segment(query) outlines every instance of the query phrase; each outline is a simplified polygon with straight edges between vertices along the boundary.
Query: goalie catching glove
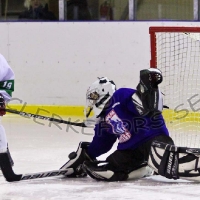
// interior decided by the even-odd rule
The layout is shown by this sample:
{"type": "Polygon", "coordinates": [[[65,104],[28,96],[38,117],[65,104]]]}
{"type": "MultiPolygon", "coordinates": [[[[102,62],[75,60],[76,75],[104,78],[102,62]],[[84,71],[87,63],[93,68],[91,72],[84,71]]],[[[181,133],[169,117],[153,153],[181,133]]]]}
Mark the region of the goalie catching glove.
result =
{"type": "Polygon", "coordinates": [[[84,161],[89,161],[93,162],[94,160],[90,158],[90,157],[87,153],[87,151],[86,151],[90,143],[88,142],[80,142],[78,148],[76,152],[71,152],[68,157],[69,157],[70,160],[61,167],[60,169],[73,169],[71,174],[67,175],[67,177],[77,178],[79,177],[83,177],[87,176],[87,175],[83,169],[82,164],[83,166],[84,161]]]}
{"type": "Polygon", "coordinates": [[[200,164],[199,160],[200,154],[200,149],[196,148],[176,147],[176,146],[160,142],[154,141],[152,143],[148,161],[148,165],[155,170],[155,172],[167,178],[172,179],[177,179],[181,178],[182,179],[200,181],[200,164]]]}
{"type": "Polygon", "coordinates": [[[140,114],[140,115],[144,116],[148,114],[154,115],[153,114],[162,112],[163,107],[162,96],[162,95],[158,87],[158,86],[162,81],[163,79],[161,71],[159,69],[151,68],[149,69],[141,70],[140,73],[140,81],[136,88],[138,90],[137,91],[133,96],[133,101],[136,106],[137,109],[140,114]]]}

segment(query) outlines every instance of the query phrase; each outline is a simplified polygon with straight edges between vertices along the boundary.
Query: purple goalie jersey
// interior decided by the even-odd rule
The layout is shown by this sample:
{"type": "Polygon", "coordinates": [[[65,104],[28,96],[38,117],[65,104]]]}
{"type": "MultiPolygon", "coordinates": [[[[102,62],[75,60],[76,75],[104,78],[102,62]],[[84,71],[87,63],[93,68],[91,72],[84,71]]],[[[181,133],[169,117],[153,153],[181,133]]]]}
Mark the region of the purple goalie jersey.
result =
{"type": "Polygon", "coordinates": [[[103,111],[103,115],[104,119],[98,124],[96,124],[94,130],[95,134],[91,143],[88,149],[88,153],[93,159],[109,151],[112,147],[116,140],[118,139],[118,144],[117,149],[119,150],[134,149],[156,136],[163,134],[168,136],[169,134],[162,115],[158,114],[151,117],[147,116],[143,117],[139,115],[132,100],[132,96],[137,90],[126,88],[121,88],[115,92],[110,100],[109,106],[103,111]]]}

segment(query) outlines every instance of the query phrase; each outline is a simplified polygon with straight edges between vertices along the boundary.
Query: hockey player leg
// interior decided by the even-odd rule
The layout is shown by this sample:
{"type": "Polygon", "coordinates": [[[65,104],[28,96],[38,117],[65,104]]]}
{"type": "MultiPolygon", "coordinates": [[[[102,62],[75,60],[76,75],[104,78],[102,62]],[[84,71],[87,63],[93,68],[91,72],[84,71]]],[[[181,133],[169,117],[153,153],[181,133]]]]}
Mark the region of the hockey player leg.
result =
{"type": "Polygon", "coordinates": [[[68,156],[70,160],[65,163],[60,169],[72,169],[72,174],[66,176],[69,177],[83,177],[88,175],[84,172],[84,171],[82,167],[83,162],[88,160],[93,161],[89,156],[86,151],[90,143],[88,142],[80,142],[78,148],[76,152],[73,152],[68,155],[70,156],[68,156]]]}
{"type": "MultiPolygon", "coordinates": [[[[14,162],[12,158],[8,147],[7,148],[7,152],[11,166],[13,167],[14,166],[14,162]]],[[[0,175],[2,175],[1,170],[1,166],[0,169],[0,175]]]]}
{"type": "Polygon", "coordinates": [[[200,154],[200,149],[196,148],[190,148],[178,147],[171,145],[159,142],[154,141],[152,144],[149,156],[148,165],[154,169],[157,173],[170,179],[180,179],[178,178],[190,180],[200,181],[200,164],[199,160],[200,154]]]}
{"type": "MultiPolygon", "coordinates": [[[[8,154],[11,165],[12,167],[14,164],[14,163],[9,150],[7,140],[5,131],[4,127],[0,124],[0,152],[7,152],[8,154]]],[[[0,120],[1,122],[1,117],[0,120]]]]}
{"type": "Polygon", "coordinates": [[[10,162],[12,167],[14,166],[14,162],[12,158],[8,147],[7,146],[7,151],[10,162]]]}
{"type": "Polygon", "coordinates": [[[13,171],[12,169],[13,161],[10,160],[12,160],[8,149],[7,140],[4,127],[0,124],[0,167],[3,174],[7,181],[11,182],[12,181],[17,181],[21,179],[21,175],[16,175],[13,171]]]}

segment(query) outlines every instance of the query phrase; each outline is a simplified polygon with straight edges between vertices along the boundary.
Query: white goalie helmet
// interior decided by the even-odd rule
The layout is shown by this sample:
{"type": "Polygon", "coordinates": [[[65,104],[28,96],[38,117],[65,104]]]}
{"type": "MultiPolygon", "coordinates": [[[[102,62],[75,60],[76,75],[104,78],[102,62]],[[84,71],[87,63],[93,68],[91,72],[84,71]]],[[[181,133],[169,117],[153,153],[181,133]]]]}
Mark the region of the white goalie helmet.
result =
{"type": "Polygon", "coordinates": [[[95,116],[97,119],[104,108],[106,104],[112,96],[116,89],[116,86],[114,82],[106,77],[101,77],[103,78],[99,78],[93,83],[91,85],[88,89],[86,93],[86,107],[84,112],[86,117],[87,118],[88,118],[92,110],[93,110],[95,116]]]}

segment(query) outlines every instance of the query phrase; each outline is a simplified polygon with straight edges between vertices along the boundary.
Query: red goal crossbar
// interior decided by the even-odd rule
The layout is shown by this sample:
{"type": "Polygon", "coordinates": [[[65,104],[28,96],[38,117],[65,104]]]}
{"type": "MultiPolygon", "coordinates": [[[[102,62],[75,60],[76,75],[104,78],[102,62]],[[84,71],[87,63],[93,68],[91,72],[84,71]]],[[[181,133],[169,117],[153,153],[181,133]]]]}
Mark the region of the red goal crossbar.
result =
{"type": "Polygon", "coordinates": [[[150,40],[151,57],[150,63],[150,67],[153,68],[157,68],[157,59],[156,61],[157,56],[156,41],[156,33],[161,32],[189,32],[191,33],[200,32],[200,27],[168,27],[162,26],[164,27],[157,26],[159,27],[151,27],[149,28],[150,40]]]}

